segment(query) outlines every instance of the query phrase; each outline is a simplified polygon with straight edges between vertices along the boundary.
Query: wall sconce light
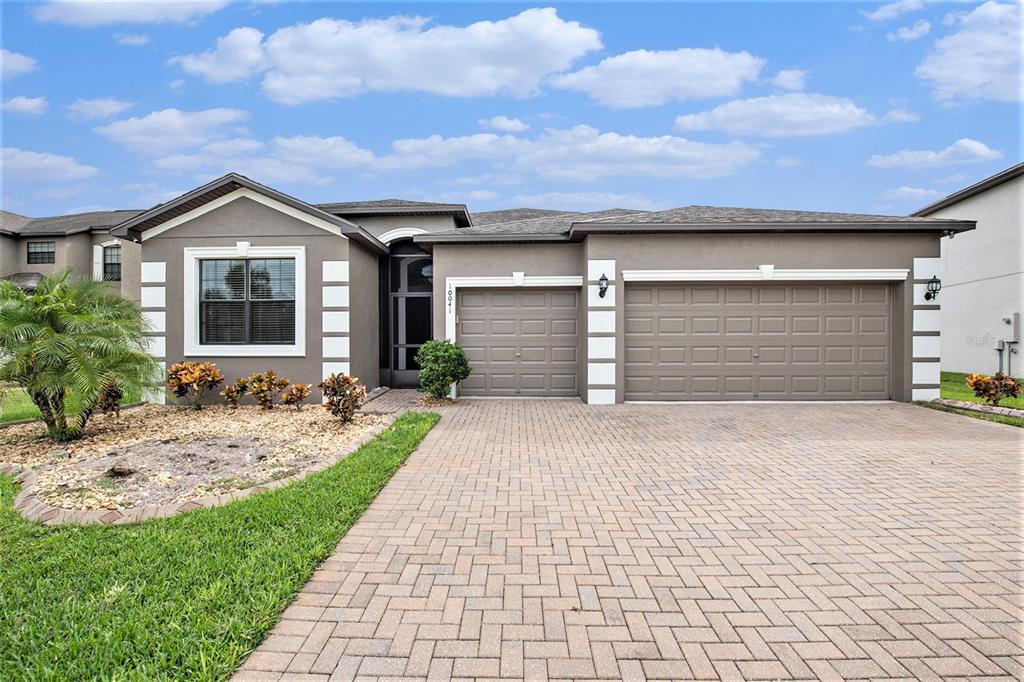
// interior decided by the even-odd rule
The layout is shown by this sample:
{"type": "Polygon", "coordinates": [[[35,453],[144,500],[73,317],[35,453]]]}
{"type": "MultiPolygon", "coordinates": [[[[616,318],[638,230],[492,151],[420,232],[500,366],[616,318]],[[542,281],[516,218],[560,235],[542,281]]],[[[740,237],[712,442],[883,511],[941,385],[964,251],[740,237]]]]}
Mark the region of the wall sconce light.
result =
{"type": "Polygon", "coordinates": [[[607,274],[603,274],[598,281],[599,287],[599,298],[605,298],[609,285],[609,280],[606,275],[607,274]]]}
{"type": "Polygon", "coordinates": [[[927,283],[927,290],[924,296],[925,300],[930,301],[936,299],[941,288],[941,281],[937,276],[933,276],[927,283]]]}

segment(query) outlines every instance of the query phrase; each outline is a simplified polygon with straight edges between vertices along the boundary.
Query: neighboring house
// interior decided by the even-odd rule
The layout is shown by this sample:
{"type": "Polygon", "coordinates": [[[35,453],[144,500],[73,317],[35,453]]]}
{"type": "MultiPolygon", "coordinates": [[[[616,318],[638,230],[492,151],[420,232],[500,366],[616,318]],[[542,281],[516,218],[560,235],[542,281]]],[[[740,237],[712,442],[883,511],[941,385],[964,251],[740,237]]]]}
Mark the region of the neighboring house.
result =
{"type": "Polygon", "coordinates": [[[973,221],[693,206],[657,212],[616,209],[586,213],[515,209],[470,215],[465,206],[399,200],[312,205],[233,173],[123,221],[110,232],[140,250],[140,301],[152,326],[151,351],[168,364],[182,359],[215,361],[229,380],[270,367],[296,381],[315,384],[331,372],[353,373],[369,386],[413,386],[418,379],[415,351],[429,338],[449,338],[465,347],[473,373],[458,389],[462,396],[580,397],[595,405],[627,401],[730,400],[929,399],[938,395],[938,307],[923,299],[924,282],[939,272],[940,236],[973,229],[973,221]]]}
{"type": "Polygon", "coordinates": [[[976,220],[978,230],[942,242],[943,275],[940,295],[942,314],[942,368],[948,371],[993,373],[1001,368],[1018,376],[1024,375],[1024,356],[1020,353],[1021,319],[1024,314],[1024,162],[957,192],[916,212],[913,216],[976,220]]]}
{"type": "Polygon", "coordinates": [[[139,246],[111,236],[111,227],[141,212],[136,210],[104,211],[43,218],[31,218],[0,210],[0,277],[10,279],[22,286],[31,289],[45,276],[69,266],[77,276],[87,276],[110,282],[126,295],[138,298],[139,246]]]}

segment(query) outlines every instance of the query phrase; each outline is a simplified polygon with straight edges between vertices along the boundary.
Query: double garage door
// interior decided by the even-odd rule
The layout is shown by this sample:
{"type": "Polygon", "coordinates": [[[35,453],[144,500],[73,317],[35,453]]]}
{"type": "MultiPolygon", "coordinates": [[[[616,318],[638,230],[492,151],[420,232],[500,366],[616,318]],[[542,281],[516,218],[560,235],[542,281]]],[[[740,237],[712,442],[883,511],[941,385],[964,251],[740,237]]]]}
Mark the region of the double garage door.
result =
{"type": "MultiPolygon", "coordinates": [[[[889,284],[628,284],[624,291],[625,400],[802,400],[889,399],[890,390],[892,304],[889,284]]],[[[462,289],[457,296],[457,340],[469,356],[473,374],[461,385],[462,396],[580,396],[580,295],[576,289],[462,289]]]]}

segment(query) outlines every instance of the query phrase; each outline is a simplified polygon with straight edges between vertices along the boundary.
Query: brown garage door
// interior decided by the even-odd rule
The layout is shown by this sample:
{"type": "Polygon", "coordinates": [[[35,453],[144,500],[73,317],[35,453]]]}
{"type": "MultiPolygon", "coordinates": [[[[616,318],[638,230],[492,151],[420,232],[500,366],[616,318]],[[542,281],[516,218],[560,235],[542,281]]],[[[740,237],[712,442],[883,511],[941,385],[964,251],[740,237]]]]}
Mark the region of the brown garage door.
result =
{"type": "Polygon", "coordinates": [[[523,289],[494,290],[464,289],[458,293],[457,310],[457,341],[465,350],[471,363],[472,375],[460,385],[460,394],[470,396],[578,396],[578,291],[566,289],[523,289]]]}
{"type": "Polygon", "coordinates": [[[800,400],[889,399],[891,296],[888,284],[836,284],[629,285],[625,297],[625,399],[630,400],[800,400]]]}

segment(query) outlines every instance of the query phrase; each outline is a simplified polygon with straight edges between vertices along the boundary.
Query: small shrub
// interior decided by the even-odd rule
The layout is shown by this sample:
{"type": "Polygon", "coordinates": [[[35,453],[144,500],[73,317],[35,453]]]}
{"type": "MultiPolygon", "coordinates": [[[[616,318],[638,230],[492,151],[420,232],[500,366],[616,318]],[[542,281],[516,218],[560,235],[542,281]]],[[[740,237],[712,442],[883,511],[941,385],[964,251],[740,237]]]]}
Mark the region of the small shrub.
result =
{"type": "Polygon", "coordinates": [[[1011,377],[1006,376],[1002,372],[998,372],[992,376],[980,374],[969,374],[965,380],[969,388],[974,392],[975,396],[984,400],[989,404],[995,406],[999,405],[1000,401],[1006,398],[1017,398],[1020,391],[1020,385],[1011,377]]]}
{"type": "Polygon", "coordinates": [[[287,388],[281,396],[281,402],[285,404],[294,406],[296,410],[300,410],[302,406],[301,404],[310,394],[310,384],[293,384],[287,388]]]}
{"type": "Polygon", "coordinates": [[[263,409],[272,409],[279,393],[289,386],[290,382],[287,377],[280,377],[272,370],[267,370],[262,373],[255,373],[248,378],[249,392],[263,409]]]}
{"type": "Polygon", "coordinates": [[[344,422],[351,422],[356,412],[364,403],[367,394],[366,387],[358,382],[358,378],[343,374],[332,374],[318,385],[323,392],[325,400],[324,407],[333,415],[338,417],[344,422]]]}
{"type": "Polygon", "coordinates": [[[448,397],[452,384],[460,382],[469,376],[471,372],[468,359],[462,348],[453,342],[446,340],[430,340],[423,344],[417,352],[416,361],[420,367],[420,386],[438,400],[448,397]]]}
{"type": "Polygon", "coordinates": [[[113,383],[106,383],[103,388],[98,399],[97,406],[103,414],[108,416],[112,413],[119,417],[120,415],[120,406],[124,396],[124,392],[120,387],[113,383]]]}
{"type": "Polygon", "coordinates": [[[240,401],[249,390],[249,379],[246,377],[241,377],[224,389],[221,393],[225,400],[232,408],[238,408],[240,401]]]}
{"type": "Polygon", "coordinates": [[[179,398],[187,398],[195,410],[201,409],[201,400],[208,391],[213,389],[224,381],[223,375],[213,363],[179,362],[168,368],[167,373],[166,386],[179,398]]]}

